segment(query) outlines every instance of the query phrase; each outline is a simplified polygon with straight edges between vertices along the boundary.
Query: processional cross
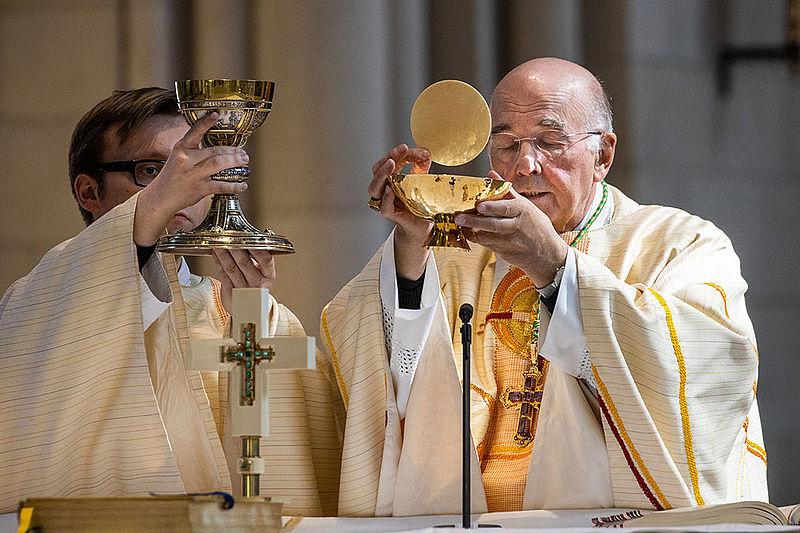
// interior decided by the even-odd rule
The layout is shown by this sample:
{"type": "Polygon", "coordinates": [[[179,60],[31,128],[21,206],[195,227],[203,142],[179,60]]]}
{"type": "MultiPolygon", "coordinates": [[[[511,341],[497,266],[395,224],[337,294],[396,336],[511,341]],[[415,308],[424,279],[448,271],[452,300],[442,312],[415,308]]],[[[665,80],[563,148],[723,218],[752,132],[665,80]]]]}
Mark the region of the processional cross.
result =
{"type": "Polygon", "coordinates": [[[315,337],[268,337],[269,327],[270,297],[268,289],[244,288],[233,289],[232,338],[214,339],[190,339],[185,364],[188,369],[207,371],[213,370],[230,372],[228,395],[231,414],[231,419],[225,423],[230,426],[231,435],[242,439],[242,455],[239,461],[239,472],[242,476],[242,491],[245,498],[259,497],[259,476],[264,473],[264,460],[259,455],[260,438],[269,435],[269,404],[268,371],[275,369],[315,369],[315,337]]]}

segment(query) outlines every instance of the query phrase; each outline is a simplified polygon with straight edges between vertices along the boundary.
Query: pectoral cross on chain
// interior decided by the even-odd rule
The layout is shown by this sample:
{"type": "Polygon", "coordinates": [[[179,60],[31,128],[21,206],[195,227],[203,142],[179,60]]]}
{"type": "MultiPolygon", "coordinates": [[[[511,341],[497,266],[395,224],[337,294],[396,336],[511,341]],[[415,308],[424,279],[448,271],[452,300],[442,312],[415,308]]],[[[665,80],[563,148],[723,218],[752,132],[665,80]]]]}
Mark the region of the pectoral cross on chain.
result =
{"type": "Polygon", "coordinates": [[[542,379],[542,372],[535,361],[523,374],[523,389],[507,388],[501,395],[501,400],[504,407],[508,409],[517,406],[519,407],[519,418],[517,431],[513,440],[523,447],[527,446],[533,439],[533,416],[540,407],[544,389],[544,384],[542,379]]]}
{"type": "Polygon", "coordinates": [[[233,289],[232,338],[214,339],[190,339],[185,361],[186,368],[190,370],[219,371],[230,371],[228,394],[231,417],[225,424],[232,436],[242,438],[242,457],[239,462],[239,471],[242,476],[243,496],[254,497],[259,495],[259,475],[264,473],[264,461],[259,455],[259,438],[269,435],[269,406],[268,369],[315,369],[315,339],[311,337],[269,337],[270,298],[268,289],[243,288],[233,289]]]}

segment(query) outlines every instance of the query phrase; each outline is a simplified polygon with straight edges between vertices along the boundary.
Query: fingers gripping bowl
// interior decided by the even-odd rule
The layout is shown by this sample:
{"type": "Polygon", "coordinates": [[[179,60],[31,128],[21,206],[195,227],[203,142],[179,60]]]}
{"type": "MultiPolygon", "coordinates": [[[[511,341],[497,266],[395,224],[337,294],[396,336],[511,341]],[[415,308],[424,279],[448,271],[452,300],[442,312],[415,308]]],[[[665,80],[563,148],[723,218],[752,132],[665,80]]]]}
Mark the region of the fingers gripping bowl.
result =
{"type": "Polygon", "coordinates": [[[396,174],[391,176],[389,183],[394,192],[414,215],[434,221],[434,225],[425,244],[427,248],[438,247],[454,247],[470,251],[469,246],[461,228],[455,224],[454,219],[456,213],[473,211],[479,201],[497,199],[505,195],[511,186],[511,182],[488,178],[442,174],[396,174]]]}

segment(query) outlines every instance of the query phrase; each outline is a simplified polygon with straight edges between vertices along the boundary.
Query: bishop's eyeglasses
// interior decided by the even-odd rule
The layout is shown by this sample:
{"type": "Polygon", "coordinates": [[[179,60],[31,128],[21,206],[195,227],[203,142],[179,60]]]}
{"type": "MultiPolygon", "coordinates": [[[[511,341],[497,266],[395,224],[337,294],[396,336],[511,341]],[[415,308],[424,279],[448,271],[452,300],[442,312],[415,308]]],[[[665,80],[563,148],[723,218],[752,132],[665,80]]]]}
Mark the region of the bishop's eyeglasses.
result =
{"type": "Polygon", "coordinates": [[[532,137],[522,138],[507,132],[492,133],[490,140],[490,150],[494,158],[508,160],[515,158],[519,153],[523,142],[530,142],[533,149],[551,159],[555,159],[562,155],[575,144],[596,135],[603,135],[603,131],[591,131],[568,134],[559,130],[545,130],[532,137]]]}
{"type": "Polygon", "coordinates": [[[149,159],[142,159],[140,160],[118,161],[103,163],[96,166],[94,169],[106,172],[125,172],[130,174],[135,184],[140,187],[145,187],[152,182],[167,162],[165,160],[149,159]]]}

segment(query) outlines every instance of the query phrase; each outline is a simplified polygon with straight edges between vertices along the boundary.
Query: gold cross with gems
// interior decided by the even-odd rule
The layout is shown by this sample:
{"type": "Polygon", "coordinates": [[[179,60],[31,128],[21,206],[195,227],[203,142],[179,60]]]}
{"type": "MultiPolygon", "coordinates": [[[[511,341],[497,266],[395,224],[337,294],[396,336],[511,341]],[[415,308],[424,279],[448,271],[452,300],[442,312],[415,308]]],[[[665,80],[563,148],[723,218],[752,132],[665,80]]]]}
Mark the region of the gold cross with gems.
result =
{"type": "Polygon", "coordinates": [[[509,387],[501,394],[502,405],[507,409],[518,406],[520,411],[517,431],[514,437],[514,441],[523,448],[532,442],[533,438],[532,429],[534,412],[540,408],[544,387],[541,379],[542,373],[535,362],[523,374],[524,381],[522,390],[509,387]]]}
{"type": "Polygon", "coordinates": [[[246,323],[241,325],[241,341],[235,346],[222,348],[222,362],[232,362],[242,366],[240,401],[240,405],[253,405],[255,399],[256,383],[256,367],[260,361],[271,361],[276,353],[272,347],[262,348],[255,339],[255,323],[246,323]]]}

